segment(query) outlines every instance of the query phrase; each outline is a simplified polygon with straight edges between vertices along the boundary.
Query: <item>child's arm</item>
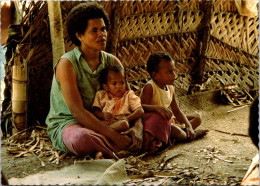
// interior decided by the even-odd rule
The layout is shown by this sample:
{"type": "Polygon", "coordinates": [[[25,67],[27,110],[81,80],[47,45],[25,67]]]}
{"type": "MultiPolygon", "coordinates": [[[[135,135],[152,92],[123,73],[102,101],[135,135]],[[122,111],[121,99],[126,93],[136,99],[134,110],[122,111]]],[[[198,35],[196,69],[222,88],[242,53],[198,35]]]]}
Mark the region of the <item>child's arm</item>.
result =
{"type": "Polygon", "coordinates": [[[192,127],[192,126],[189,121],[185,115],[180,109],[176,101],[175,94],[174,92],[172,99],[171,106],[171,108],[173,113],[176,118],[180,123],[184,123],[186,127],[186,129],[187,137],[192,140],[193,138],[194,140],[194,131],[192,127]]]}
{"type": "Polygon", "coordinates": [[[173,115],[171,110],[165,107],[158,105],[150,105],[151,99],[152,101],[153,91],[152,86],[149,84],[147,84],[144,88],[141,97],[141,103],[143,108],[145,112],[156,112],[158,113],[165,118],[165,119],[170,120],[172,116],[173,115]]]}
{"type": "Polygon", "coordinates": [[[142,107],[137,108],[133,113],[132,113],[125,118],[128,123],[130,123],[130,121],[135,120],[139,118],[141,118],[141,116],[142,116],[144,112],[142,107]]]}

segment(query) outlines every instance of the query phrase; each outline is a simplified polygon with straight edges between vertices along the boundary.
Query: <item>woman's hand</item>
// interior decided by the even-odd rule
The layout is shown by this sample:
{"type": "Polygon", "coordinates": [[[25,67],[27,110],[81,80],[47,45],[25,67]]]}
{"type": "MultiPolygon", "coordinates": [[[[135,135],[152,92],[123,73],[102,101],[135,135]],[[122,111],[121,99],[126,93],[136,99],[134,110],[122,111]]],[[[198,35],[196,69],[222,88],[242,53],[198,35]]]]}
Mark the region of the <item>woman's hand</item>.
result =
{"type": "Polygon", "coordinates": [[[112,141],[116,146],[118,150],[124,150],[128,149],[128,148],[130,145],[132,141],[132,140],[129,136],[125,135],[123,135],[119,133],[116,131],[115,130],[115,134],[110,137],[110,138],[112,141]]]}
{"type": "Polygon", "coordinates": [[[191,126],[186,126],[186,131],[187,137],[189,140],[193,140],[195,136],[194,130],[193,130],[191,126]]]}
{"type": "Polygon", "coordinates": [[[121,134],[130,135],[132,139],[132,143],[130,147],[128,149],[132,152],[139,152],[141,150],[143,141],[143,128],[142,121],[141,119],[137,119],[135,122],[135,126],[134,126],[127,131],[126,132],[122,132],[121,134]]]}
{"type": "Polygon", "coordinates": [[[143,139],[140,131],[139,133],[135,128],[130,128],[128,131],[120,133],[123,134],[127,134],[131,135],[132,141],[131,147],[130,145],[128,148],[131,152],[138,152],[140,151],[142,147],[142,143],[143,139]]]}
{"type": "Polygon", "coordinates": [[[161,106],[156,106],[156,112],[158,113],[167,120],[170,120],[171,119],[173,115],[172,111],[168,108],[161,106]]]}

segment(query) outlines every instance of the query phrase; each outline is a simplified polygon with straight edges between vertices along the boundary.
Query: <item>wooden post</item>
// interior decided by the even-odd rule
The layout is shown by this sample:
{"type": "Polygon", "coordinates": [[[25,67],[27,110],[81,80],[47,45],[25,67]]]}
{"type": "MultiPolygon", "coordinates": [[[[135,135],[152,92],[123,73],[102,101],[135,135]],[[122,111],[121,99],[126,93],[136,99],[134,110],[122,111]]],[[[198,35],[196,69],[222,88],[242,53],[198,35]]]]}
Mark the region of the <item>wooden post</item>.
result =
{"type": "Polygon", "coordinates": [[[53,65],[57,65],[56,64],[60,58],[65,52],[64,40],[63,31],[62,17],[60,5],[60,1],[48,1],[48,10],[50,27],[50,31],[52,46],[53,61],[53,65]]]}
{"type": "Polygon", "coordinates": [[[213,0],[209,0],[211,1],[205,1],[203,5],[204,5],[203,10],[205,11],[205,15],[203,20],[201,22],[200,28],[203,30],[199,31],[203,34],[201,44],[199,51],[198,64],[198,68],[196,68],[194,73],[194,77],[191,84],[189,88],[188,94],[189,94],[194,91],[192,90],[198,91],[196,87],[197,85],[201,85],[202,84],[205,67],[207,50],[208,50],[210,39],[210,24],[213,11],[213,0]]]}
{"type": "Polygon", "coordinates": [[[213,1],[211,0],[212,1],[207,1],[206,0],[204,9],[206,12],[205,19],[205,23],[204,32],[202,40],[202,45],[200,49],[199,71],[198,75],[198,79],[197,80],[200,85],[202,82],[203,75],[205,66],[205,59],[209,44],[210,38],[210,25],[213,9],[213,1]]]}
{"type": "Polygon", "coordinates": [[[119,1],[115,1],[116,4],[114,8],[114,12],[113,10],[112,13],[110,20],[111,20],[111,27],[109,31],[110,32],[108,36],[107,51],[113,54],[114,55],[116,55],[118,41],[119,35],[120,18],[121,4],[123,4],[119,1]]]}
{"type": "Polygon", "coordinates": [[[16,56],[14,59],[14,64],[12,67],[12,121],[13,125],[12,134],[14,134],[18,132],[19,131],[26,129],[27,125],[27,61],[22,58],[18,50],[17,49],[16,56]]]}

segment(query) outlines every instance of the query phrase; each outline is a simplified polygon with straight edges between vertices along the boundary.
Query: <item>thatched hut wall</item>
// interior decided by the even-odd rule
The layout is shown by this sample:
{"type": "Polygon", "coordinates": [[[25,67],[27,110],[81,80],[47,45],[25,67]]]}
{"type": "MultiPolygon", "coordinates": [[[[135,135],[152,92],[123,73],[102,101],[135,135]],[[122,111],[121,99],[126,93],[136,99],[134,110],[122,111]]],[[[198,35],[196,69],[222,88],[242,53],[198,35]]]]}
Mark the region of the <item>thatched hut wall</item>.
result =
{"type": "MultiPolygon", "coordinates": [[[[108,13],[112,23],[109,32],[108,45],[107,50],[117,56],[121,61],[127,70],[127,77],[133,90],[139,93],[141,89],[150,77],[146,71],[146,61],[151,53],[159,50],[168,52],[176,62],[176,68],[178,75],[176,85],[178,96],[181,96],[200,91],[214,90],[219,89],[221,85],[237,84],[240,89],[248,92],[253,89],[258,89],[258,17],[250,18],[240,15],[237,10],[234,1],[226,0],[201,1],[197,0],[187,1],[122,1],[118,2],[112,1],[100,1],[108,13]]],[[[25,58],[32,49],[33,54],[28,63],[29,88],[28,93],[28,119],[29,125],[33,124],[36,120],[43,124],[49,109],[49,94],[53,72],[52,67],[52,50],[50,36],[47,3],[42,1],[40,2],[32,2],[32,6],[26,9],[27,14],[23,19],[23,39],[19,45],[25,58]]],[[[82,2],[76,1],[61,1],[62,16],[64,25],[65,49],[67,51],[71,50],[74,46],[69,39],[65,28],[67,15],[71,8],[82,2]]]]}

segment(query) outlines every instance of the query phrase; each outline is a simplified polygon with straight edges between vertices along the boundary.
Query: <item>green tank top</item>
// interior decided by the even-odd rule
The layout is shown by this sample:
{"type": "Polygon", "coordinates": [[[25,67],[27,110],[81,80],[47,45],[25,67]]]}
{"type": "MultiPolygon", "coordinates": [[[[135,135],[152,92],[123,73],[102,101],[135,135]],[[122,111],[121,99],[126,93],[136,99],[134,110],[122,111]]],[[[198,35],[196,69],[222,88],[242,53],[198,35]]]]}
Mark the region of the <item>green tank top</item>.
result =
{"type": "MultiPolygon", "coordinates": [[[[98,68],[94,71],[91,70],[85,60],[82,53],[78,47],[76,47],[71,51],[63,55],[61,58],[65,58],[69,60],[72,64],[77,75],[77,83],[84,107],[88,110],[91,110],[92,104],[94,100],[95,93],[100,89],[100,84],[98,80],[100,72],[104,68],[109,65],[114,65],[114,59],[113,55],[105,52],[101,50],[100,57],[101,62],[98,68]]],[[[66,103],[62,93],[60,83],[56,80],[55,73],[54,74],[52,84],[50,96],[50,109],[46,119],[47,129],[47,133],[56,149],[66,152],[68,152],[68,150],[64,144],[62,140],[62,133],[65,126],[71,123],[78,123],[71,113],[66,103]]],[[[57,64],[54,67],[54,73],[57,65],[57,64]]]]}

